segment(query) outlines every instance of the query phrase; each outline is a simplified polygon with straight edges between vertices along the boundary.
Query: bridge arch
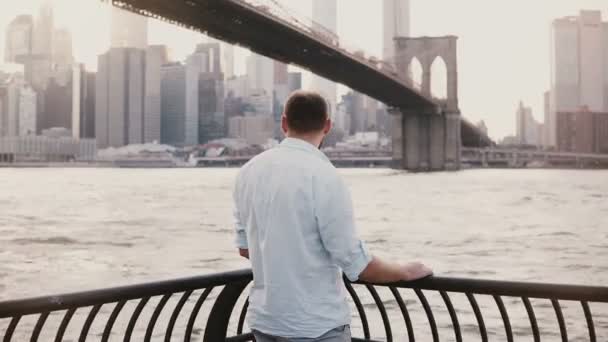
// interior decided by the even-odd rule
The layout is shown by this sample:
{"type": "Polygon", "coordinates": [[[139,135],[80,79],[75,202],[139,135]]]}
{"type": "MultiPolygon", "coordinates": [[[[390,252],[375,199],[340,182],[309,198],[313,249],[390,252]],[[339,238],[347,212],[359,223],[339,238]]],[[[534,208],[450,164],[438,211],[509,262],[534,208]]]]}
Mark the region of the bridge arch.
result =
{"type": "Polygon", "coordinates": [[[429,97],[432,93],[431,90],[433,75],[433,67],[439,58],[445,64],[446,102],[447,109],[451,112],[458,113],[458,93],[457,48],[457,36],[445,36],[443,37],[420,37],[416,38],[400,37],[395,38],[396,66],[399,73],[404,76],[409,77],[409,65],[414,58],[420,61],[423,70],[422,85],[422,92],[429,97]]]}
{"type": "Polygon", "coordinates": [[[448,90],[447,87],[447,66],[442,56],[437,56],[433,61],[430,69],[431,75],[430,83],[431,93],[433,97],[443,100],[447,99],[448,90]]]}
{"type": "Polygon", "coordinates": [[[413,87],[418,90],[422,90],[422,85],[424,69],[420,61],[417,57],[413,57],[408,64],[408,68],[407,73],[408,77],[412,82],[413,87]]]}

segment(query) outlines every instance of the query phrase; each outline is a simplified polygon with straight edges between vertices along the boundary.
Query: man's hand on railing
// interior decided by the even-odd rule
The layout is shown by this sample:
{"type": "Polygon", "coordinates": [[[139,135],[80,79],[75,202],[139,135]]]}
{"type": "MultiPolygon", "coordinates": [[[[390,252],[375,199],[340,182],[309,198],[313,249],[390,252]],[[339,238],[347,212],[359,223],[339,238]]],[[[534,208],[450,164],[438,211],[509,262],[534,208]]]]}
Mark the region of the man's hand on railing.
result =
{"type": "Polygon", "coordinates": [[[248,249],[244,249],[240,248],[239,251],[239,255],[244,258],[249,259],[249,251],[248,249]]]}
{"type": "Polygon", "coordinates": [[[412,281],[424,278],[433,275],[432,269],[421,263],[417,262],[412,263],[404,264],[403,268],[405,273],[405,281],[412,281]]]}
{"type": "Polygon", "coordinates": [[[422,264],[417,262],[405,264],[400,264],[388,262],[374,256],[371,261],[359,276],[360,280],[371,283],[392,283],[402,281],[411,281],[423,278],[433,274],[432,270],[428,267],[422,264]]]}

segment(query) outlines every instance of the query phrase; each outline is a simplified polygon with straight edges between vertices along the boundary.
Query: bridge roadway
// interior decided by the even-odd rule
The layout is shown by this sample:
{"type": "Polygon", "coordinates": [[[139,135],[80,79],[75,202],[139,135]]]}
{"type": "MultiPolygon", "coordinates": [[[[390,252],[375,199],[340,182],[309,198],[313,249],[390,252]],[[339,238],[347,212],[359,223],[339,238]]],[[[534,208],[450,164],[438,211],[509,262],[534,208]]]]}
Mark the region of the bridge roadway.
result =
{"type": "Polygon", "coordinates": [[[203,33],[223,41],[242,46],[262,55],[287,63],[298,65],[328,79],[347,86],[393,107],[438,112],[440,103],[416,90],[410,81],[399,76],[396,71],[384,63],[362,57],[354,52],[347,51],[335,37],[329,36],[324,32],[281,18],[266,7],[253,5],[245,0],[110,0],[115,6],[203,33]]]}

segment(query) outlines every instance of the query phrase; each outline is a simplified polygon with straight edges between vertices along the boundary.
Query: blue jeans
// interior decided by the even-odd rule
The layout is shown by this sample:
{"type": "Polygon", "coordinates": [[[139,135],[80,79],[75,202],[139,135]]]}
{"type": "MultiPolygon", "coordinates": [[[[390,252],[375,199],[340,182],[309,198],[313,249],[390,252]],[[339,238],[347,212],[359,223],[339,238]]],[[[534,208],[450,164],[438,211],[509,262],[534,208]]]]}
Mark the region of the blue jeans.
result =
{"type": "Polygon", "coordinates": [[[254,330],[253,333],[257,342],[351,342],[351,336],[350,327],[347,325],[332,330],[319,337],[315,338],[285,338],[268,335],[254,330]]]}

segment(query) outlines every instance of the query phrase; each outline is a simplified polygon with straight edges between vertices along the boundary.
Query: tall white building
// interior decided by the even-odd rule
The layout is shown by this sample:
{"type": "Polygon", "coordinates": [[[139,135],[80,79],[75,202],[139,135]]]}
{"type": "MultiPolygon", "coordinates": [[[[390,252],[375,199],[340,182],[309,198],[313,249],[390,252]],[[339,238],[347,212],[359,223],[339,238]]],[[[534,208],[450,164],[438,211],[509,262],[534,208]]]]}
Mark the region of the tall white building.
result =
{"type": "Polygon", "coordinates": [[[22,84],[17,84],[14,80],[10,80],[5,84],[0,85],[0,136],[17,136],[19,132],[19,91],[22,84]]]}
{"type": "Polygon", "coordinates": [[[345,103],[340,103],[337,107],[336,112],[333,123],[334,124],[334,128],[346,134],[350,133],[351,116],[345,103]]]}
{"type": "Polygon", "coordinates": [[[110,42],[112,48],[123,48],[127,47],[131,48],[146,49],[148,44],[148,23],[147,18],[112,6],[111,23],[111,38],[110,42]]]}
{"type": "Polygon", "coordinates": [[[37,105],[37,94],[30,86],[25,86],[20,89],[18,111],[19,109],[19,132],[18,132],[20,136],[35,135],[36,131],[37,105]]]}
{"type": "Polygon", "coordinates": [[[6,126],[5,131],[5,135],[10,136],[19,136],[19,105],[21,88],[23,87],[23,81],[20,77],[15,77],[7,84],[6,89],[6,95],[4,101],[4,110],[5,124],[6,126]]]}
{"type": "Polygon", "coordinates": [[[271,97],[274,91],[274,76],[275,68],[274,61],[267,57],[253,53],[247,58],[247,66],[248,94],[264,92],[266,94],[271,97]]]}
{"type": "Polygon", "coordinates": [[[143,138],[144,143],[161,142],[161,67],[169,61],[167,47],[163,45],[152,45],[147,48],[146,53],[145,89],[144,137],[143,138]]]}
{"type": "Polygon", "coordinates": [[[52,2],[48,0],[43,2],[42,6],[40,7],[39,16],[36,18],[33,35],[33,53],[40,56],[44,56],[50,58],[53,54],[53,36],[55,32],[54,25],[54,16],[52,2]]]}
{"type": "MultiPolygon", "coordinates": [[[[313,21],[335,34],[337,31],[337,0],[313,0],[313,21]]],[[[335,82],[326,79],[320,76],[314,75],[312,79],[312,83],[311,85],[312,89],[320,93],[328,102],[330,113],[334,113],[336,106],[337,86],[335,82]]]]}
{"type": "Polygon", "coordinates": [[[161,105],[161,143],[177,146],[185,145],[186,117],[186,66],[181,63],[170,63],[161,67],[161,94],[162,98],[161,105]]]}
{"type": "Polygon", "coordinates": [[[83,86],[84,80],[83,80],[85,72],[84,65],[76,63],[73,65],[72,76],[72,137],[75,139],[80,139],[81,135],[81,131],[80,129],[81,125],[83,108],[82,104],[83,100],[83,86]]]}
{"type": "Polygon", "coordinates": [[[556,19],[552,26],[551,49],[551,86],[549,100],[549,106],[545,120],[545,137],[547,146],[556,146],[557,122],[556,118],[558,112],[574,112],[585,106],[591,112],[608,112],[608,23],[602,21],[601,11],[581,11],[579,16],[575,16],[556,19]]]}
{"type": "Polygon", "coordinates": [[[112,48],[105,54],[98,57],[98,70],[96,80],[95,123],[96,139],[100,148],[113,147],[119,147],[131,144],[139,144],[143,143],[144,127],[144,119],[145,59],[146,55],[144,50],[128,48],[112,48]]]}
{"type": "Polygon", "coordinates": [[[68,86],[72,76],[73,62],[74,62],[72,46],[72,40],[71,33],[66,29],[58,29],[54,31],[53,40],[53,53],[51,61],[52,63],[52,70],[51,75],[60,86],[68,86]]]}
{"type": "Polygon", "coordinates": [[[33,35],[33,30],[34,26],[33,17],[30,15],[19,15],[8,25],[6,32],[5,51],[5,61],[8,63],[24,63],[26,58],[32,53],[33,35]]]}
{"type": "Polygon", "coordinates": [[[516,136],[518,144],[527,145],[540,145],[542,141],[540,135],[540,125],[535,119],[532,112],[532,108],[524,106],[523,102],[520,102],[519,106],[516,113],[516,136]]]}
{"type": "Polygon", "coordinates": [[[53,36],[53,62],[58,65],[65,66],[69,66],[73,63],[73,59],[72,38],[70,31],[66,29],[57,29],[53,36]]]}
{"type": "Polygon", "coordinates": [[[394,37],[406,37],[410,36],[410,0],[383,0],[383,60],[393,61],[392,60],[395,55],[394,37]]]}
{"type": "Polygon", "coordinates": [[[229,119],[228,136],[232,138],[244,139],[247,143],[255,145],[261,145],[265,143],[273,137],[274,123],[273,118],[269,116],[237,116],[229,119]]]}
{"type": "Polygon", "coordinates": [[[6,105],[7,104],[6,97],[7,93],[6,88],[4,85],[0,86],[0,137],[6,136],[7,134],[7,120],[8,122],[6,105]]]}
{"type": "Polygon", "coordinates": [[[234,46],[230,44],[226,43],[221,43],[221,68],[224,75],[225,79],[232,79],[235,75],[235,63],[234,46]]]}
{"type": "Polygon", "coordinates": [[[579,19],[579,30],[580,43],[579,59],[580,69],[580,106],[586,106],[590,111],[597,112],[601,112],[606,108],[604,104],[605,100],[603,97],[605,61],[608,57],[604,55],[604,35],[608,34],[604,29],[601,11],[581,11],[579,19]]]}
{"type": "Polygon", "coordinates": [[[185,65],[185,99],[186,103],[185,114],[185,121],[184,144],[189,145],[196,145],[199,141],[199,132],[200,100],[199,98],[201,74],[209,72],[210,60],[210,54],[197,48],[195,52],[187,58],[185,65]]]}

